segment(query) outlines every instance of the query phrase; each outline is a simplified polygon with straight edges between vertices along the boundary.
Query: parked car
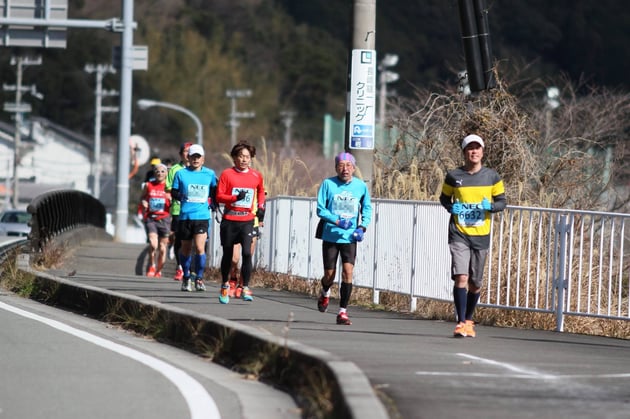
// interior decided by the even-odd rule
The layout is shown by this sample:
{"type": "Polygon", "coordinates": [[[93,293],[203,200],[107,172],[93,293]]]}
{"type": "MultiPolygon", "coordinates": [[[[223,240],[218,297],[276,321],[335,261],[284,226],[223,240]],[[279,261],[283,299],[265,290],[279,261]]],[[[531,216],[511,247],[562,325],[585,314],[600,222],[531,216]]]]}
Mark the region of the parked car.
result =
{"type": "Polygon", "coordinates": [[[30,224],[31,214],[23,210],[5,210],[0,215],[0,236],[28,236],[31,230],[30,224]]]}

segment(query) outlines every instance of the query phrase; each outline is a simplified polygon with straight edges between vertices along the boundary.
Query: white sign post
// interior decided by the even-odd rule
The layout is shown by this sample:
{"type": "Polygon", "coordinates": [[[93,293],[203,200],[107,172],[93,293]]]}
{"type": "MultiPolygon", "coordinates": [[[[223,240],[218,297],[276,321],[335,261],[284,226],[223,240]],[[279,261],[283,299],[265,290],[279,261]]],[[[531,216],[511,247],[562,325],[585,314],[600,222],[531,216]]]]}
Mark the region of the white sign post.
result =
{"type": "Polygon", "coordinates": [[[375,116],[376,94],[376,50],[353,49],[352,54],[351,79],[349,119],[349,149],[356,149],[373,150],[375,142],[375,116]]]}

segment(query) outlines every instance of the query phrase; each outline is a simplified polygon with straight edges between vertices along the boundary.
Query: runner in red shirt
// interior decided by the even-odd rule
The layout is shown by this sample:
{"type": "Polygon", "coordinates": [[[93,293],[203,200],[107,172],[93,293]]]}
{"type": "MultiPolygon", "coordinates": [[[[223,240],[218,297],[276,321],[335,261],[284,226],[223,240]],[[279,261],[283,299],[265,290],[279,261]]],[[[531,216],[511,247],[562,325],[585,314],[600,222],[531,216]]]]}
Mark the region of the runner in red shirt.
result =
{"type": "Polygon", "coordinates": [[[171,201],[170,196],[165,190],[167,170],[166,165],[160,163],[154,167],[154,172],[155,178],[145,184],[142,195],[141,205],[144,211],[145,217],[145,224],[150,246],[149,253],[149,264],[146,276],[151,277],[161,277],[161,271],[165,262],[166,257],[171,225],[170,206],[171,201]]]}
{"type": "Polygon", "coordinates": [[[242,256],[242,264],[241,271],[243,282],[243,290],[240,297],[245,301],[252,301],[253,297],[249,285],[252,269],[252,261],[251,244],[253,236],[254,220],[257,216],[260,226],[264,224],[265,206],[265,196],[263,178],[262,174],[250,167],[251,159],[255,156],[256,148],[243,140],[233,147],[230,153],[234,163],[233,167],[223,171],[219,179],[216,198],[218,203],[225,204],[223,217],[220,228],[220,235],[223,254],[221,265],[222,286],[219,298],[220,302],[226,305],[229,301],[229,276],[235,243],[241,244],[242,256]]]}

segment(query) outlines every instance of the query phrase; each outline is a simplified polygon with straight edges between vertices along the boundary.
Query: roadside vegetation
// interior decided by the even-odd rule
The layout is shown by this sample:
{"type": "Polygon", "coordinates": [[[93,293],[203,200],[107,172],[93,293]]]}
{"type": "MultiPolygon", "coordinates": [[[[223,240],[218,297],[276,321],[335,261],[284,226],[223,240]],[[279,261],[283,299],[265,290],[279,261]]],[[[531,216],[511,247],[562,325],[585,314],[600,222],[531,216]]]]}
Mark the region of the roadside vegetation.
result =
{"type": "MultiPolygon", "coordinates": [[[[388,128],[393,135],[391,145],[376,150],[374,178],[372,193],[375,198],[437,201],[446,171],[462,164],[460,142],[467,133],[477,133],[486,141],[485,164],[496,169],[504,179],[509,204],[547,208],[565,208],[614,212],[628,212],[630,170],[625,162],[630,158],[627,135],[630,130],[630,94],[599,88],[588,89],[588,94],[578,95],[576,91],[586,89],[563,78],[555,82],[561,93],[559,106],[553,108],[538,94],[541,86],[553,84],[540,80],[510,88],[505,81],[496,89],[469,99],[445,87],[436,86],[430,90],[417,90],[414,100],[402,99],[389,104],[388,128]]],[[[255,161],[255,167],[263,172],[269,195],[315,196],[319,182],[325,177],[335,175],[331,161],[313,159],[312,150],[298,151],[296,159],[282,159],[279,154],[264,147],[255,161]]],[[[481,308],[476,316],[479,322],[490,325],[524,327],[551,330],[556,326],[552,315],[481,308]]],[[[625,338],[630,338],[630,324],[626,321],[605,321],[600,319],[566,317],[565,331],[625,338]]],[[[258,271],[254,279],[263,286],[302,292],[315,296],[319,286],[318,282],[258,271]]],[[[414,315],[432,319],[453,320],[452,304],[434,301],[421,301],[414,315]]],[[[395,294],[381,294],[382,305],[376,308],[407,312],[410,305],[408,297],[395,294]]],[[[356,303],[371,307],[371,290],[362,290],[352,294],[356,303]]],[[[628,278],[626,274],[621,288],[622,300],[627,304],[628,278]]],[[[624,272],[630,271],[630,256],[625,258],[624,272]]]]}

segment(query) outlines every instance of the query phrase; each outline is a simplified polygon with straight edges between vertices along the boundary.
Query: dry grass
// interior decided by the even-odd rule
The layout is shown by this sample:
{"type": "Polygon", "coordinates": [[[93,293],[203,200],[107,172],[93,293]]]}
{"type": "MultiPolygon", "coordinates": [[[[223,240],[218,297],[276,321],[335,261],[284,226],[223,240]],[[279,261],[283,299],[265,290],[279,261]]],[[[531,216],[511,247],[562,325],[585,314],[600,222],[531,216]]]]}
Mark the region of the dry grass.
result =
{"type": "MultiPolygon", "coordinates": [[[[469,133],[480,134],[486,141],[485,164],[497,170],[503,178],[509,204],[531,206],[613,211],[627,209],[630,194],[619,188],[630,176],[630,171],[625,163],[629,158],[625,140],[630,129],[630,94],[572,84],[568,80],[518,82],[518,97],[509,91],[509,85],[498,77],[499,88],[466,98],[447,86],[426,90],[418,89],[414,99],[400,99],[389,104],[390,125],[398,134],[394,144],[376,150],[372,191],[372,197],[380,198],[437,201],[446,172],[462,164],[462,156],[459,144],[463,136],[469,133]],[[548,85],[561,86],[561,106],[555,110],[545,107],[542,98],[548,85]]],[[[265,175],[271,197],[278,194],[313,196],[323,178],[332,174],[332,165],[325,175],[315,177],[309,168],[328,168],[328,161],[317,165],[306,164],[300,157],[283,160],[263,146],[255,164],[265,175]]],[[[554,319],[544,314],[481,308],[477,316],[479,323],[549,330],[554,327],[554,319]]],[[[316,295],[320,281],[303,280],[286,275],[264,273],[254,277],[262,286],[316,295]]],[[[566,329],[582,333],[628,338],[627,326],[620,327],[618,323],[601,320],[567,320],[566,329]]],[[[418,303],[417,316],[452,320],[452,304],[427,301],[418,303]]],[[[381,303],[376,308],[406,311],[409,303],[404,296],[381,293],[381,303]]],[[[357,290],[353,295],[353,303],[373,307],[371,295],[364,295],[366,290],[357,290]]],[[[527,294],[520,288],[519,299],[527,294]]]]}

